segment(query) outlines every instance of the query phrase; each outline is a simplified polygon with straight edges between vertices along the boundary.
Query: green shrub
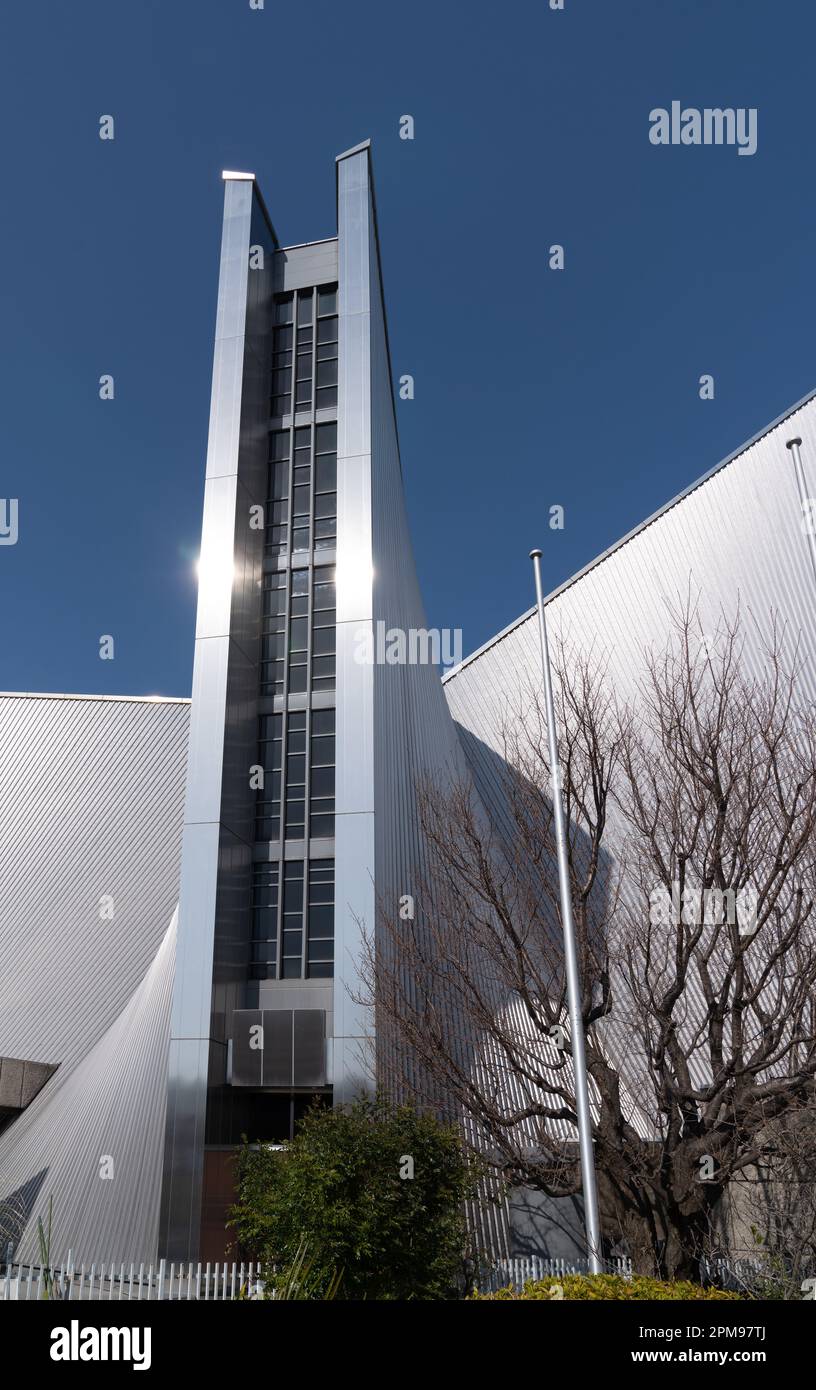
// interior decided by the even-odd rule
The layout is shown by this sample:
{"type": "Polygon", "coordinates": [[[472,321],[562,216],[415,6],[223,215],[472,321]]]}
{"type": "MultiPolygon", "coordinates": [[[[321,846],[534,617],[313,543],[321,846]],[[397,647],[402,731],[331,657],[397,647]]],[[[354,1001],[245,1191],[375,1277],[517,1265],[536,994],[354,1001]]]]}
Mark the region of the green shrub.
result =
{"type": "Polygon", "coordinates": [[[528,1281],[520,1292],[508,1287],[491,1294],[472,1293],[471,1297],[475,1299],[504,1300],[590,1301],[615,1300],[657,1301],[662,1300],[739,1300],[740,1295],[715,1288],[706,1288],[688,1281],[670,1282],[639,1276],[627,1279],[617,1275],[567,1275],[559,1278],[551,1277],[536,1281],[528,1281]]]}
{"type": "Polygon", "coordinates": [[[478,1174],[466,1156],[455,1131],[406,1107],[393,1107],[383,1100],[363,1099],[348,1107],[310,1109],[293,1140],[282,1150],[245,1146],[238,1163],[238,1201],[230,1217],[244,1253],[280,1270],[278,1285],[305,1249],[308,1253],[308,1287],[298,1278],[299,1297],[323,1298],[334,1282],[336,1296],[347,1299],[433,1299],[455,1296],[466,1247],[463,1202],[473,1194],[478,1174]]]}

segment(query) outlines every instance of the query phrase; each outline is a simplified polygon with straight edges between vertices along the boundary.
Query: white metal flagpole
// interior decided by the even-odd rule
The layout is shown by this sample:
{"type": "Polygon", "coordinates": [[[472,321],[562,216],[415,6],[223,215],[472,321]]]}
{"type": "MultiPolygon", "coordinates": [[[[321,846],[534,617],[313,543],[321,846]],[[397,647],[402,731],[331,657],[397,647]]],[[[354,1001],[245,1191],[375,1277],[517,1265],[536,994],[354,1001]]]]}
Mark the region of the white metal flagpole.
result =
{"type": "Polygon", "coordinates": [[[561,789],[561,775],[558,756],[553,695],[540,566],[542,550],[534,550],[529,553],[533,563],[537,601],[549,753],[552,781],[552,796],[556,839],[571,1043],[573,1063],[589,1271],[593,1274],[602,1273],[600,1229],[584,1041],[580,981],[576,949],[567,853],[567,845],[561,789]]]}

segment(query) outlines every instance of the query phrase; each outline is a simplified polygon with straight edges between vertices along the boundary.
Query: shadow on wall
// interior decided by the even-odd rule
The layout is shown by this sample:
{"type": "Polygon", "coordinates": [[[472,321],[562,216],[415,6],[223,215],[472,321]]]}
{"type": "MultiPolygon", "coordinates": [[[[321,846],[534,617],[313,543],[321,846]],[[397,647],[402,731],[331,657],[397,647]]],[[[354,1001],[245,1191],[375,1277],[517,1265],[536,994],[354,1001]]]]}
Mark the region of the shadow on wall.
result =
{"type": "Polygon", "coordinates": [[[516,1188],[509,1194],[508,1201],[510,1227],[509,1242],[511,1258],[530,1256],[552,1259],[576,1260],[586,1257],[586,1238],[584,1226],[583,1203],[580,1196],[553,1198],[542,1192],[527,1188],[516,1188]]]}
{"type": "MultiPolygon", "coordinates": [[[[554,1197],[531,1187],[516,1187],[508,1195],[508,1244],[511,1257],[536,1256],[542,1258],[574,1260],[587,1255],[582,1196],[554,1197]]],[[[512,810],[512,789],[516,785],[524,799],[525,779],[501,755],[457,722],[456,730],[479,797],[488,814],[493,830],[506,849],[511,864],[517,855],[517,830],[512,810]]],[[[595,891],[595,908],[589,926],[593,943],[603,949],[609,895],[608,888],[613,862],[611,855],[601,848],[598,869],[598,885],[595,891]]],[[[538,894],[542,905],[542,914],[554,932],[561,933],[560,915],[543,887],[538,894]]],[[[557,861],[554,844],[543,871],[549,876],[552,892],[557,890],[557,861]]],[[[590,839],[581,830],[576,847],[577,860],[589,855],[590,839]]],[[[512,1001],[509,993],[496,1003],[499,1008],[507,1007],[512,1001]]]]}

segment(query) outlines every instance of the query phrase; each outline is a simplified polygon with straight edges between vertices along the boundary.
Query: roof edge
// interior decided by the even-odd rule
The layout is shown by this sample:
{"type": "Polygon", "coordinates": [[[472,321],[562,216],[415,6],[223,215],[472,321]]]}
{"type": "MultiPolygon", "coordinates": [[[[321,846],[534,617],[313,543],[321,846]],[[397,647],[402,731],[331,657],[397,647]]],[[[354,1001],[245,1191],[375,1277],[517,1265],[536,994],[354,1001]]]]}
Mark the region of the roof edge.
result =
{"type": "MultiPolygon", "coordinates": [[[[816,397],[816,386],[813,389],[721,460],[632,529],[545,596],[544,605],[548,604],[634,538],[720,471],[734,462],[743,454],[816,397]]],[[[443,675],[442,684],[446,683],[535,614],[537,605],[534,605],[443,675]]]]}
{"type": "Polygon", "coordinates": [[[120,702],[162,704],[174,704],[191,705],[191,697],[174,697],[158,695],[106,695],[65,692],[9,691],[0,691],[0,698],[42,699],[108,702],[120,702]]]}

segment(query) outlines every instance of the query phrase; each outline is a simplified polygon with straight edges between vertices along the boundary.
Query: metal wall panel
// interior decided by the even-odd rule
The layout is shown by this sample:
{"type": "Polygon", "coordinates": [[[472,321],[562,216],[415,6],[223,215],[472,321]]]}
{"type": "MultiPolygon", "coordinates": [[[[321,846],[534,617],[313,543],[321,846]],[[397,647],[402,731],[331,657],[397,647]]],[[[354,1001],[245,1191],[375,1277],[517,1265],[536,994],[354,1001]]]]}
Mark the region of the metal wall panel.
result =
{"type": "Polygon", "coordinates": [[[361,922],[373,923],[374,891],[373,670],[355,659],[362,633],[371,631],[372,532],[370,490],[371,455],[368,194],[368,156],[366,151],[339,158],[337,166],[338,191],[339,319],[337,621],[337,733],[335,851],[336,877],[333,1081],[335,1102],[352,1099],[362,1086],[371,1086],[370,1064],[360,1063],[360,1055],[369,1055],[373,1018],[351,997],[358,989],[361,922]]]}
{"type": "Polygon", "coordinates": [[[336,282],[338,277],[338,245],[336,237],[319,242],[309,243],[299,246],[282,248],[276,255],[274,264],[275,292],[283,292],[336,282]]]}
{"type": "MultiPolygon", "coordinates": [[[[571,648],[588,653],[605,669],[605,682],[623,699],[637,701],[639,683],[646,673],[646,654],[652,646],[659,654],[670,630],[669,609],[680,610],[690,594],[698,604],[702,630],[714,634],[721,616],[732,617],[740,604],[745,642],[741,661],[749,675],[762,679],[765,667],[763,639],[768,637],[774,612],[787,624],[792,646],[798,639],[801,664],[798,681],[799,698],[811,704],[816,696],[814,584],[793,462],[786,445],[791,436],[801,435],[811,495],[816,496],[816,399],[812,398],[790,412],[547,599],[551,646],[561,637],[571,648]]],[[[529,612],[446,678],[444,688],[480,796],[495,825],[505,816],[501,780],[504,725],[513,727],[540,678],[540,651],[535,612],[529,612]]],[[[632,1031],[620,1017],[605,1025],[606,1042],[634,1096],[641,1093],[643,1063],[632,1043],[632,1031]]],[[[609,804],[605,846],[614,861],[622,856],[628,830],[614,801],[609,804]]],[[[703,1060],[692,1058],[691,1067],[696,1080],[704,1079],[703,1060]]]]}
{"type": "Polygon", "coordinates": [[[116,1018],[147,972],[177,904],[189,701],[153,699],[10,694],[0,698],[0,1055],[69,1065],[86,1055],[116,1018]],[[103,896],[111,899],[113,919],[101,916],[103,896]]]}
{"type": "MultiPolygon", "coordinates": [[[[4,1226],[20,1261],[38,1260],[37,1218],[48,1221],[49,1199],[53,1198],[52,1261],[65,1261],[70,1250],[75,1265],[105,1262],[154,1262],[156,1257],[164,1128],[164,1104],[176,920],[175,913],[146,974],[118,1015],[79,1062],[63,1064],[23,1114],[0,1137],[0,1200],[4,1207],[4,1226]]],[[[36,1011],[41,1018],[48,1014],[47,1006],[36,1011]]]]}
{"type": "Polygon", "coordinates": [[[322,1011],[312,1010],[295,1010],[293,1016],[293,1083],[297,1088],[322,1087],[326,1084],[325,1051],[325,1016],[322,1011]]]}
{"type": "Polygon", "coordinates": [[[193,1259],[198,1251],[204,1139],[208,1102],[222,1108],[231,1013],[244,1003],[249,953],[249,897],[253,848],[254,796],[249,785],[249,768],[256,760],[263,530],[252,525],[250,507],[266,504],[269,405],[271,310],[277,242],[252,177],[226,177],[194,663],[188,780],[182,861],[177,960],[170,1059],[162,1217],[161,1253],[171,1258],[193,1259]]]}

